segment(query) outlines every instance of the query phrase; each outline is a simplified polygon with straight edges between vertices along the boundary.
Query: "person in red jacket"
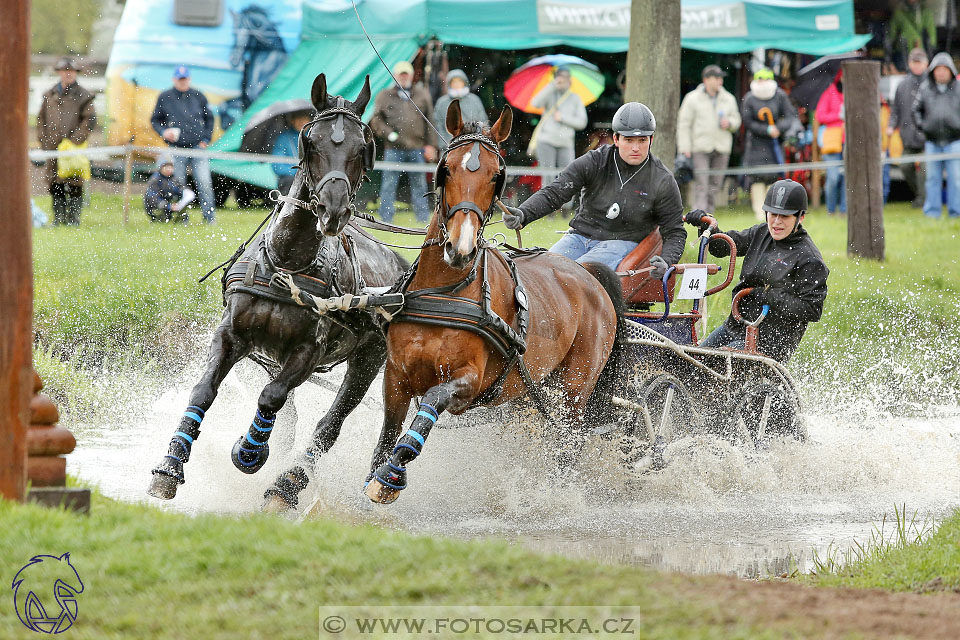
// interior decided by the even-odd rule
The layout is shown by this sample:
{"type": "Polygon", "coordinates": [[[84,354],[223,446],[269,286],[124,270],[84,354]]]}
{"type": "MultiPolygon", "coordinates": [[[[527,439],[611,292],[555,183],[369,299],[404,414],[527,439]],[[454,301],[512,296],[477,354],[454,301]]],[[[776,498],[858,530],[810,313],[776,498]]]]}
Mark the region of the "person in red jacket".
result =
{"type": "MultiPolygon", "coordinates": [[[[824,160],[841,160],[845,136],[844,125],[844,99],[842,87],[842,69],[821,96],[816,107],[816,119],[820,126],[818,134],[818,143],[824,160]]],[[[825,195],[828,214],[835,214],[839,208],[841,214],[846,214],[845,180],[842,167],[826,168],[825,195]]]]}

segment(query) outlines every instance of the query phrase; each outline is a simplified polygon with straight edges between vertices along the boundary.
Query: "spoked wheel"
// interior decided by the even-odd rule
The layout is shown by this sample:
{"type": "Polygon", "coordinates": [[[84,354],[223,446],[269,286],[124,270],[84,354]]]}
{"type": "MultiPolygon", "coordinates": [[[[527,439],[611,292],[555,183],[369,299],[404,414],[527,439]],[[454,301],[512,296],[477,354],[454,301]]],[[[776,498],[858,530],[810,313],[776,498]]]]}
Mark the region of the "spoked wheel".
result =
{"type": "Polygon", "coordinates": [[[687,387],[675,376],[667,372],[636,370],[626,390],[628,395],[633,397],[615,399],[615,404],[625,410],[621,422],[624,434],[622,451],[625,457],[625,463],[636,468],[659,470],[665,466],[664,453],[667,446],[679,437],[689,434],[695,428],[695,415],[693,402],[687,387]]]}
{"type": "Polygon", "coordinates": [[[733,415],[738,435],[746,440],[759,443],[769,438],[785,436],[802,440],[806,439],[806,429],[800,417],[799,401],[795,393],[781,385],[764,382],[745,387],[742,395],[734,402],[733,415]]]}

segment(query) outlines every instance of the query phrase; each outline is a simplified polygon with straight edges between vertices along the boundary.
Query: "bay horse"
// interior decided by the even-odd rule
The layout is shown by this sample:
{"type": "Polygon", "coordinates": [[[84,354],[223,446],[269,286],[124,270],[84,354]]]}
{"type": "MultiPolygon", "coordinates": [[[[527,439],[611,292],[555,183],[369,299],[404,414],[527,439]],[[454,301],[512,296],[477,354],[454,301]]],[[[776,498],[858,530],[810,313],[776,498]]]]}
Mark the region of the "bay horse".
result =
{"type": "Polygon", "coordinates": [[[459,102],[454,100],[446,113],[446,127],[453,137],[436,170],[437,203],[419,259],[404,281],[405,307],[389,326],[387,337],[387,360],[383,382],[385,415],[381,435],[374,454],[365,494],[376,503],[392,503],[406,485],[406,466],[421,453],[433,425],[444,410],[457,415],[474,406],[502,404],[530,393],[536,400],[541,382],[548,381],[563,390],[562,415],[570,427],[581,429],[599,414],[615,383],[626,346],[623,302],[618,277],[605,265],[577,263],[557,254],[541,251],[508,258],[484,240],[482,233],[507,178],[499,145],[509,137],[513,113],[508,105],[492,127],[463,123],[459,102]],[[401,438],[400,432],[412,398],[422,396],[416,416],[401,438]]]}
{"type": "MultiPolygon", "coordinates": [[[[224,272],[223,283],[225,310],[210,345],[206,370],[191,392],[188,404],[161,464],[154,468],[148,495],[171,500],[184,480],[183,467],[200,432],[200,425],[228,371],[242,358],[250,356],[276,374],[260,393],[256,413],[246,433],[235,443],[230,459],[242,473],[254,473],[263,467],[269,454],[268,442],[277,414],[291,391],[317,372],[323,372],[346,360],[348,367],[334,402],[314,430],[314,443],[302,456],[312,461],[335,442],[345,417],[357,406],[385,361],[385,335],[372,311],[320,315],[298,303],[298,290],[321,298],[361,292],[363,285],[382,286],[392,285],[408,266],[396,253],[362,236],[344,230],[353,212],[352,201],[364,175],[373,165],[376,147],[369,127],[360,120],[370,97],[369,75],[353,103],[327,93],[325,75],[317,75],[310,95],[318,114],[300,133],[298,170],[288,195],[278,196],[282,203],[262,235],[224,272]]],[[[274,486],[267,490],[267,497],[284,488],[274,486]]]]}

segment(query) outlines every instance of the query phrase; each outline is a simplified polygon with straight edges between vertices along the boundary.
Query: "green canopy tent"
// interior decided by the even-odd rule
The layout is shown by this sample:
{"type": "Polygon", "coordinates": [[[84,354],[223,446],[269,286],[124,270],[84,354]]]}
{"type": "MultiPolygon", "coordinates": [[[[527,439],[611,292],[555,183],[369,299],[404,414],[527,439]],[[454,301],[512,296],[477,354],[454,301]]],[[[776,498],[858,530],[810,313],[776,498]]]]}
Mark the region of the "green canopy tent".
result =
{"type": "MultiPolygon", "coordinates": [[[[602,52],[623,52],[629,47],[630,0],[358,0],[356,5],[368,33],[388,65],[412,58],[420,44],[433,37],[446,43],[485,49],[513,50],[564,45],[602,52]]],[[[747,52],[760,47],[817,55],[846,52],[862,47],[871,36],[854,34],[853,0],[682,0],[682,47],[720,53],[747,52]]],[[[227,132],[212,147],[219,151],[239,150],[243,129],[250,117],[276,101],[308,97],[314,77],[321,71],[326,72],[328,91],[351,99],[360,91],[365,75],[370,74],[373,93],[390,85],[389,75],[365,37],[350,0],[304,0],[301,42],[277,77],[227,132]]],[[[273,189],[276,178],[267,164],[217,160],[212,163],[212,170],[242,181],[273,189]]]]}

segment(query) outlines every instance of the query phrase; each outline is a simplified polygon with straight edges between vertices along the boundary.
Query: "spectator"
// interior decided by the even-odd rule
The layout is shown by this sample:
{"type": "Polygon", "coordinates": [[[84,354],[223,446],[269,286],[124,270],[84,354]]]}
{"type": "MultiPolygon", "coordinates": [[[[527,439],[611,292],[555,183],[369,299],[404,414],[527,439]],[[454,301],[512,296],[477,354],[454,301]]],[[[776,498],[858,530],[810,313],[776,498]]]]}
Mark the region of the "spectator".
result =
{"type": "MultiPolygon", "coordinates": [[[[174,71],[172,88],[160,93],[151,118],[152,127],[170,146],[185,149],[206,149],[212,138],[214,119],[206,98],[201,92],[191,87],[190,71],[186,65],[180,65],[174,71]]],[[[181,185],[186,184],[187,168],[189,164],[198,193],[203,216],[206,223],[213,223],[215,216],[215,203],[208,157],[188,157],[174,154],[174,174],[181,185]]]]}
{"type": "MultiPolygon", "coordinates": [[[[916,125],[925,133],[926,140],[924,149],[926,154],[946,153],[960,153],[960,88],[956,79],[957,71],[951,56],[944,51],[935,55],[929,66],[928,77],[919,90],[913,108],[916,125]]],[[[960,216],[960,157],[944,160],[928,160],[926,168],[926,192],[923,210],[925,215],[937,218],[942,214],[942,189],[943,171],[947,176],[947,202],[948,212],[951,217],[960,216]]]]}
{"type": "Polygon", "coordinates": [[[718,65],[709,65],[702,70],[702,84],[685,96],[680,106],[677,124],[677,142],[678,152],[692,159],[694,174],[694,194],[692,208],[715,212],[715,195],[722,185],[723,175],[708,176],[702,173],[705,169],[718,169],[723,170],[727,168],[733,140],[733,133],[739,129],[741,120],[738,106],[735,97],[723,88],[723,79],[726,75],[718,65]]]}
{"type": "MultiPolygon", "coordinates": [[[[272,155],[298,157],[298,148],[300,131],[310,122],[312,112],[302,111],[287,115],[286,121],[288,125],[276,138],[272,151],[272,155]]],[[[289,162],[279,162],[270,164],[277,177],[279,193],[286,195],[289,191],[298,168],[289,162]]]]}
{"type": "MultiPolygon", "coordinates": [[[[174,177],[175,166],[173,158],[169,154],[165,153],[160,155],[157,162],[157,169],[149,179],[144,197],[144,209],[152,222],[169,222],[175,218],[174,214],[179,213],[188,202],[183,202],[185,192],[192,196],[192,191],[184,189],[183,184],[174,177]]],[[[188,215],[179,216],[179,221],[188,223],[188,215]]]]}
{"type": "MultiPolygon", "coordinates": [[[[743,165],[747,167],[776,164],[783,164],[784,160],[780,137],[800,124],[797,115],[786,94],[777,86],[772,69],[764,67],[756,71],[748,93],[744,97],[742,112],[742,119],[746,128],[746,141],[743,165]]],[[[757,221],[765,221],[765,213],[762,207],[767,191],[767,184],[778,179],[780,174],[749,175],[751,202],[757,221]]]]}
{"type": "MultiPolygon", "coordinates": [[[[561,67],[556,70],[553,82],[544,87],[531,101],[532,106],[544,109],[541,119],[533,135],[536,139],[531,141],[539,167],[546,168],[565,168],[575,159],[575,132],[585,128],[588,121],[585,107],[580,97],[571,90],[572,81],[569,69],[561,67]]],[[[549,182],[552,178],[546,175],[543,182],[549,182]]],[[[568,208],[570,203],[565,203],[563,208],[568,208]]]]}
{"type": "Polygon", "coordinates": [[[464,71],[460,69],[453,69],[446,76],[446,83],[447,93],[438,99],[433,112],[433,121],[442,138],[441,143],[445,148],[451,138],[445,123],[447,110],[452,100],[459,100],[463,122],[481,122],[484,126],[489,124],[488,117],[481,99],[470,91],[469,81],[464,71]]]}
{"type": "MultiPolygon", "coordinates": [[[[899,130],[905,154],[919,154],[923,152],[926,140],[922,130],[918,128],[913,116],[913,107],[918,91],[926,76],[928,59],[924,49],[914,48],[908,56],[909,76],[902,81],[897,88],[891,109],[890,120],[887,129],[887,135],[892,137],[894,130],[899,130]]],[[[913,195],[912,207],[922,209],[925,197],[925,180],[924,163],[909,162],[900,165],[906,182],[913,195]]]]}
{"type": "MultiPolygon", "coordinates": [[[[45,150],[56,150],[65,139],[77,145],[85,143],[96,124],[96,117],[93,94],[76,82],[79,64],[71,57],[62,57],[55,66],[61,80],[43,95],[37,118],[37,133],[41,148],[45,150]]],[[[46,161],[46,176],[51,194],[55,225],[79,225],[83,201],[83,179],[79,177],[59,177],[58,172],[58,163],[56,159],[46,161]]]]}
{"type": "MultiPolygon", "coordinates": [[[[436,140],[433,130],[423,118],[432,113],[431,97],[423,86],[413,86],[413,65],[406,61],[400,61],[394,65],[393,72],[400,87],[391,87],[383,90],[376,96],[373,114],[370,123],[371,128],[384,142],[384,161],[389,162],[407,162],[414,163],[433,162],[436,158],[436,140]]],[[[407,173],[413,207],[417,220],[424,223],[428,221],[430,216],[425,173],[420,171],[407,173]]],[[[384,170],[382,174],[381,195],[379,214],[382,220],[389,222],[394,217],[396,193],[401,171],[384,170]]]]}
{"type": "MultiPolygon", "coordinates": [[[[823,160],[842,160],[845,135],[844,124],[844,99],[842,89],[842,70],[836,74],[834,79],[818,100],[815,116],[819,124],[818,141],[823,160]]],[[[826,168],[825,195],[827,211],[830,216],[838,211],[842,214],[846,213],[845,181],[842,166],[826,168]]]]}

